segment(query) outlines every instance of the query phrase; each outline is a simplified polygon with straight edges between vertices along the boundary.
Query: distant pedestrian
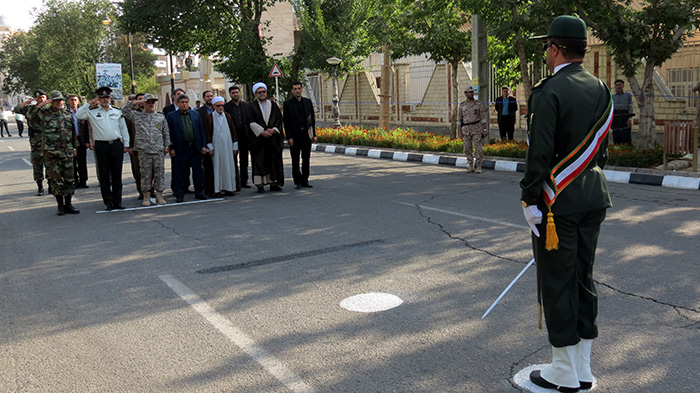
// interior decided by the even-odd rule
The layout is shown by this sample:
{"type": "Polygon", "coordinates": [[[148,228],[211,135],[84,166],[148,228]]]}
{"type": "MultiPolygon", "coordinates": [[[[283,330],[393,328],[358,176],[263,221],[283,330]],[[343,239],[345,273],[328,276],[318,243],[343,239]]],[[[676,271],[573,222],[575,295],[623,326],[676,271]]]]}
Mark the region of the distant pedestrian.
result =
{"type": "Polygon", "coordinates": [[[487,113],[480,102],[474,99],[474,92],[473,87],[469,86],[464,89],[466,100],[459,105],[458,119],[459,135],[463,139],[464,145],[464,150],[467,160],[467,173],[482,173],[483,147],[483,140],[487,135],[486,127],[487,117],[487,113]]]}
{"type": "MultiPolygon", "coordinates": [[[[204,181],[204,192],[206,196],[211,196],[215,193],[214,188],[214,169],[211,155],[207,154],[202,157],[204,181]]],[[[196,110],[199,114],[203,122],[204,122],[208,115],[214,113],[214,108],[212,104],[212,100],[214,97],[212,90],[207,90],[202,93],[202,97],[204,101],[204,104],[200,106],[200,101],[198,100],[196,104],[196,110]]]]}
{"type": "Polygon", "coordinates": [[[10,112],[0,108],[0,137],[4,137],[3,131],[4,129],[7,133],[8,137],[12,136],[9,131],[8,124],[8,119],[10,112]]]}
{"type": "Polygon", "coordinates": [[[79,120],[75,115],[80,105],[80,100],[78,96],[74,94],[70,94],[67,99],[68,109],[71,113],[78,142],[77,153],[74,163],[76,188],[88,188],[87,181],[88,177],[87,158],[87,150],[90,143],[89,132],[89,126],[87,120],[79,120]]]}
{"type": "Polygon", "coordinates": [[[631,119],[634,115],[634,111],[632,93],[624,91],[624,80],[618,79],[614,82],[615,90],[613,96],[614,114],[612,128],[613,144],[625,144],[630,145],[632,141],[631,136],[631,129],[632,123],[631,119]]]}
{"type": "Polygon", "coordinates": [[[23,137],[24,125],[24,117],[19,113],[14,113],[14,117],[17,125],[19,137],[23,137]]]}
{"type": "Polygon", "coordinates": [[[45,101],[37,105],[38,109],[37,117],[42,128],[42,153],[47,172],[47,178],[52,193],[55,197],[58,205],[56,213],[60,216],[67,214],[78,214],[79,212],[72,204],[72,199],[75,189],[75,185],[73,161],[77,154],[78,141],[75,132],[73,118],[70,111],[64,107],[64,98],[59,91],[51,91],[50,96],[50,101],[45,101]]]}
{"type": "Polygon", "coordinates": [[[292,172],[295,188],[300,189],[303,187],[312,188],[309,182],[311,146],[317,140],[315,122],[315,115],[313,105],[310,99],[302,97],[302,83],[298,81],[292,84],[292,93],[293,97],[283,103],[284,112],[284,130],[289,144],[292,166],[292,172]],[[300,168],[300,155],[301,157],[301,171],[300,168]]]}
{"type": "Polygon", "coordinates": [[[191,169],[195,195],[197,200],[206,200],[203,189],[202,155],[207,153],[206,140],[204,133],[202,121],[198,113],[189,108],[189,97],[183,93],[176,98],[176,103],[178,110],[170,112],[166,117],[170,134],[171,145],[169,151],[171,157],[172,167],[173,190],[177,202],[183,202],[186,191],[189,174],[191,169]]]}
{"type": "MultiPolygon", "coordinates": [[[[236,130],[238,141],[238,155],[233,158],[238,161],[240,178],[240,187],[247,188],[251,187],[248,183],[248,177],[250,138],[250,134],[249,123],[246,118],[248,110],[249,103],[241,99],[240,90],[239,86],[234,85],[229,88],[229,93],[231,100],[224,105],[224,110],[231,115],[236,130]]],[[[239,187],[236,191],[240,191],[239,187]]]]}
{"type": "Polygon", "coordinates": [[[502,96],[496,98],[495,103],[495,109],[497,116],[500,137],[502,141],[514,139],[514,128],[517,110],[517,102],[515,98],[509,95],[509,89],[506,85],[501,88],[502,96]]]}

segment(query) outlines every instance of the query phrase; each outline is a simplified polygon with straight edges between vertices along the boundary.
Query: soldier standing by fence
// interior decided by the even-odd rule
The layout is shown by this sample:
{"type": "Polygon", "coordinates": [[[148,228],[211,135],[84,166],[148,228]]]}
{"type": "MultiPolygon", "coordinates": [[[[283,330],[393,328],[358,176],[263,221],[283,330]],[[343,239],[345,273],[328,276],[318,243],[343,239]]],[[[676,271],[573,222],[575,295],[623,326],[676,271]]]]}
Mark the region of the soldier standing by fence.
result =
{"type": "Polygon", "coordinates": [[[458,119],[459,133],[464,142],[464,150],[467,160],[467,173],[482,173],[483,148],[482,142],[487,133],[486,129],[487,113],[480,102],[474,99],[474,89],[469,85],[464,91],[467,99],[459,105],[458,119]]]}

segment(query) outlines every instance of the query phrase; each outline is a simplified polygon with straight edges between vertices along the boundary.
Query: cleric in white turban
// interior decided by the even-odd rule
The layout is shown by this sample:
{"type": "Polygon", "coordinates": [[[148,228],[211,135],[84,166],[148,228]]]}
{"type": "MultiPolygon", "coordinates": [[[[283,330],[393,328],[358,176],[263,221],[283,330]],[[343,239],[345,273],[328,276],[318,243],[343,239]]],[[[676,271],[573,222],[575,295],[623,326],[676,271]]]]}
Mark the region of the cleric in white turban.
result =
{"type": "Polygon", "coordinates": [[[261,82],[258,82],[253,85],[253,93],[255,94],[260,87],[264,88],[267,92],[267,86],[265,83],[261,82]]]}

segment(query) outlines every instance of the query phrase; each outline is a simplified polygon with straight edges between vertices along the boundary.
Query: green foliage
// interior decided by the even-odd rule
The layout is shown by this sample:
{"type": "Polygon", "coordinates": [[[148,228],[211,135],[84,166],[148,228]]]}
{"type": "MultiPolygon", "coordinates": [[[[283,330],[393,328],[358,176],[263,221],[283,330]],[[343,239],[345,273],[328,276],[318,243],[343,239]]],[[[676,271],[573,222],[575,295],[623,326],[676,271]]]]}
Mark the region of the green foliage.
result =
{"type": "Polygon", "coordinates": [[[625,167],[646,168],[653,168],[663,163],[663,148],[659,145],[654,146],[653,148],[645,149],[638,151],[631,145],[624,145],[609,145],[608,150],[608,158],[607,163],[608,165],[625,167]]]}
{"type": "MultiPolygon", "coordinates": [[[[87,0],[80,3],[55,0],[48,0],[37,16],[37,24],[26,33],[20,32],[13,35],[7,40],[0,57],[0,68],[5,73],[8,91],[15,93],[29,93],[40,88],[46,91],[58,90],[67,94],[74,93],[83,96],[91,96],[96,86],[95,63],[101,63],[105,56],[105,47],[113,43],[102,21],[105,16],[115,18],[113,6],[106,0],[87,0]]],[[[134,47],[135,72],[137,76],[146,78],[154,76],[153,56],[141,44],[134,47]]],[[[124,39],[117,34],[116,46],[108,53],[114,62],[121,62],[125,74],[129,74],[128,50],[124,39]]]]}

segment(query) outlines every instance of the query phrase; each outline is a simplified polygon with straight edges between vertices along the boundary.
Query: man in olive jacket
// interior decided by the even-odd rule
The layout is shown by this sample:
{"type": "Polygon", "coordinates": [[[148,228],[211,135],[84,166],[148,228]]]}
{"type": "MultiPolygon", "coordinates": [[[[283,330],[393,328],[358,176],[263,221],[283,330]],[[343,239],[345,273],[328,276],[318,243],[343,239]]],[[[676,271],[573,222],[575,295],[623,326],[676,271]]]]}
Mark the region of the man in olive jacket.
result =
{"type": "Polygon", "coordinates": [[[547,68],[555,74],[536,84],[528,101],[529,146],[524,177],[521,183],[524,214],[533,232],[533,246],[537,267],[539,295],[544,311],[549,340],[552,347],[552,363],[542,370],[533,371],[529,379],[538,386],[568,392],[572,392],[591,387],[594,381],[590,366],[591,341],[597,337],[597,296],[592,276],[592,272],[600,226],[605,217],[606,209],[612,205],[603,171],[607,156],[607,135],[612,117],[612,98],[606,85],[583,69],[582,63],[587,47],[587,27],[581,19],[571,16],[559,16],[553,22],[547,35],[539,38],[546,38],[547,68]],[[548,215],[547,223],[542,223],[542,212],[548,215]]]}

